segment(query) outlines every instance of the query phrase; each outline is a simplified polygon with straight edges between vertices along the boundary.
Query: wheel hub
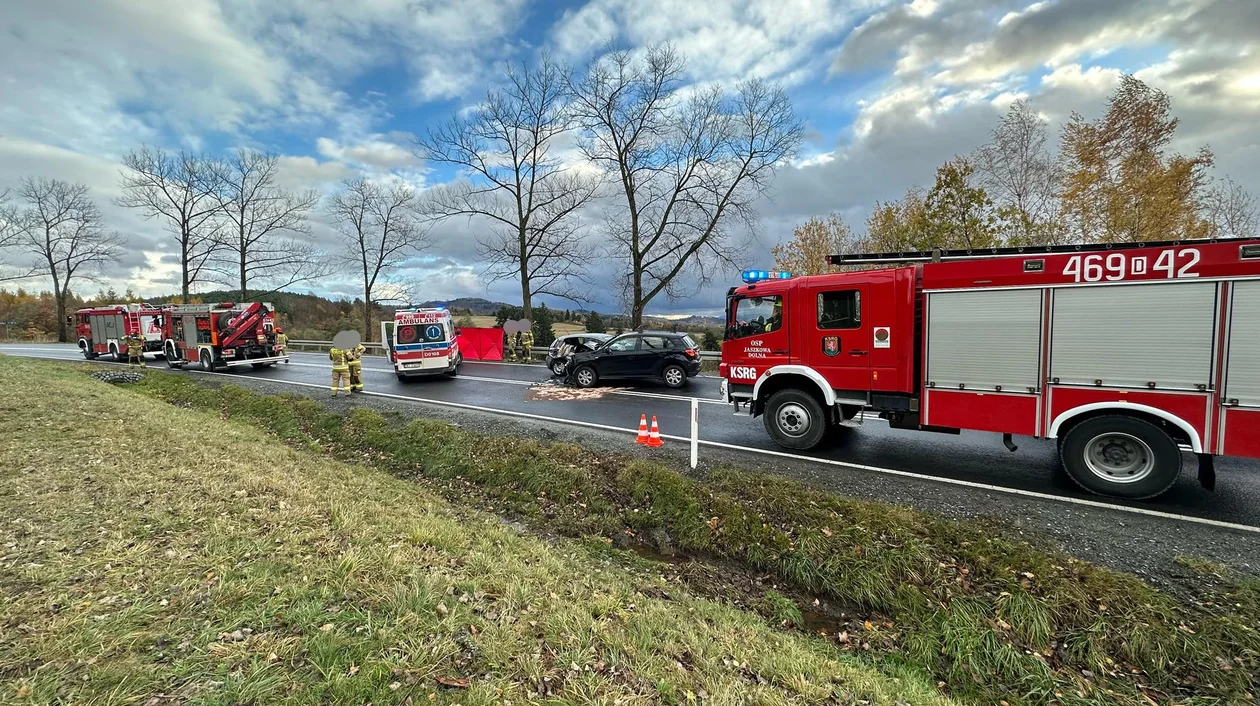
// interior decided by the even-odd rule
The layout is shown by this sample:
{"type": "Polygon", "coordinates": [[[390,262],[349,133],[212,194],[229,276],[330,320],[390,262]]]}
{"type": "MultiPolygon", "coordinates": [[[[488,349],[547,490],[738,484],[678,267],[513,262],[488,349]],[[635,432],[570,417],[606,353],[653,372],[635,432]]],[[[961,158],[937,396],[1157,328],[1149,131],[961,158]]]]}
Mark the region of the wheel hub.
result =
{"type": "Polygon", "coordinates": [[[793,402],[782,405],[776,413],[776,422],[780,430],[789,436],[798,437],[807,433],[813,424],[808,411],[801,405],[793,402]]]}
{"type": "Polygon", "coordinates": [[[1132,483],[1148,477],[1155,467],[1154,454],[1147,443],[1136,436],[1119,432],[1110,432],[1096,436],[1086,445],[1085,459],[1088,469],[1099,477],[1114,483],[1132,483]]]}

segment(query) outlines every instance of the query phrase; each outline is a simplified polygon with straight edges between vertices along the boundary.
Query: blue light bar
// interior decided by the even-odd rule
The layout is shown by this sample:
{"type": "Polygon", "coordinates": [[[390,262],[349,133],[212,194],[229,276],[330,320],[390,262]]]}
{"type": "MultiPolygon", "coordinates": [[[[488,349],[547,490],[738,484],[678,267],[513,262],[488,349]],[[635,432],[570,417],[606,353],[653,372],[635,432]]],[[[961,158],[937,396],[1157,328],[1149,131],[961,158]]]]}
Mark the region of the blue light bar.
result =
{"type": "Polygon", "coordinates": [[[742,280],[746,283],[750,284],[770,280],[783,280],[791,278],[791,273],[787,271],[746,270],[742,274],[742,280]]]}

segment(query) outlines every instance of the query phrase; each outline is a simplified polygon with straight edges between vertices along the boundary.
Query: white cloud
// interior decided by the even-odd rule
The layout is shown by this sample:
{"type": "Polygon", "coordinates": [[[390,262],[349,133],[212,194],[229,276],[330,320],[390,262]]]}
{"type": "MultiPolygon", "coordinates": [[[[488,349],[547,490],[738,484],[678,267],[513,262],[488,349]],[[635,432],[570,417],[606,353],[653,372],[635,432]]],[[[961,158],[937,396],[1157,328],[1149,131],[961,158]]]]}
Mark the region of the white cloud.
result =
{"type": "Polygon", "coordinates": [[[689,72],[695,81],[727,81],[751,77],[774,78],[792,77],[795,68],[818,61],[817,44],[843,31],[864,8],[876,4],[870,0],[843,2],[836,0],[741,0],[723,3],[687,3],[670,0],[592,0],[577,10],[567,13],[554,30],[552,40],[556,47],[571,58],[586,58],[610,41],[633,46],[669,41],[687,58],[689,72]]]}
{"type": "Polygon", "coordinates": [[[316,149],[320,155],[332,160],[347,162],[369,168],[387,171],[412,167],[420,162],[409,146],[402,144],[386,135],[374,134],[353,144],[343,144],[331,138],[321,137],[316,140],[316,149]]]}

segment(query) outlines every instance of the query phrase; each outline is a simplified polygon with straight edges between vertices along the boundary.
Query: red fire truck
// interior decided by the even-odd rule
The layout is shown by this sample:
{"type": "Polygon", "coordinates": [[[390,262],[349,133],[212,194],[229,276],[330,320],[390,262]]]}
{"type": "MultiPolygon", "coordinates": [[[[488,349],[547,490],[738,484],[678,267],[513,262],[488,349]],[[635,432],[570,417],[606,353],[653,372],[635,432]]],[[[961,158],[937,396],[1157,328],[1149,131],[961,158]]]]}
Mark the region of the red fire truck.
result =
{"type": "Polygon", "coordinates": [[[1260,458],[1260,240],[1235,240],[880,254],[830,257],[834,265],[903,265],[793,279],[785,273],[745,272],[746,285],[729,290],[721,369],[723,399],[760,417],[775,443],[794,450],[815,447],[836,427],[860,425],[862,410],[877,413],[895,428],[956,433],[963,429],[996,432],[1013,452],[1012,434],[1057,439],[1062,465],[1075,481],[1092,492],[1135,499],[1154,497],[1171,487],[1182,471],[1183,449],[1197,454],[1201,484],[1214,487],[1214,455],[1260,458]]]}
{"type": "Polygon", "coordinates": [[[267,367],[277,362],[288,361],[288,354],[275,347],[274,308],[268,303],[236,303],[226,302],[217,304],[175,305],[164,309],[161,319],[163,346],[170,367],[180,367],[188,363],[197,363],[204,371],[248,365],[257,368],[267,367]]]}
{"type": "Polygon", "coordinates": [[[163,350],[161,329],[158,320],[162,309],[145,303],[91,307],[78,310],[73,317],[79,347],[87,360],[93,360],[102,355],[109,355],[118,361],[126,361],[128,344],[126,339],[137,334],[145,336],[145,352],[159,352],[163,350]]]}

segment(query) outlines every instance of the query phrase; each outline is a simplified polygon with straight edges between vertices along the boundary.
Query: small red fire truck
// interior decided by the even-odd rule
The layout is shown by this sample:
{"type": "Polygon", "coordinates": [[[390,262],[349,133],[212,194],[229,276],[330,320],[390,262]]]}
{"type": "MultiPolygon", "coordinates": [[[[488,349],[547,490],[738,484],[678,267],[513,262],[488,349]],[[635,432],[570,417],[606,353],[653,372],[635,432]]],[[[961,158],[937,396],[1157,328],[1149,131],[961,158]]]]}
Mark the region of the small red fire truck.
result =
{"type": "Polygon", "coordinates": [[[787,273],[745,272],[746,285],[729,290],[721,367],[723,400],[762,418],[775,443],[791,449],[812,449],[835,427],[859,425],[863,409],[877,414],[894,428],[957,433],[963,429],[999,433],[1013,452],[1012,434],[1057,439],[1062,465],[1075,481],[1092,492],[1134,499],[1155,497],[1179,478],[1184,449],[1197,454],[1201,484],[1214,487],[1214,455],[1260,458],[1260,240],[1232,240],[831,256],[833,265],[882,264],[903,266],[794,278],[787,273]]]}
{"type": "Polygon", "coordinates": [[[127,338],[139,334],[145,338],[145,352],[159,352],[163,350],[161,329],[158,322],[161,312],[160,308],[145,303],[112,305],[84,308],[77,311],[73,318],[79,347],[87,360],[93,360],[102,355],[109,355],[118,361],[126,361],[128,345],[127,338]]]}
{"type": "Polygon", "coordinates": [[[163,347],[170,367],[180,367],[188,363],[198,363],[203,371],[249,365],[255,368],[267,367],[277,362],[288,361],[288,354],[275,346],[274,319],[274,308],[268,303],[236,303],[227,302],[218,304],[174,305],[163,310],[161,320],[163,347]]]}

